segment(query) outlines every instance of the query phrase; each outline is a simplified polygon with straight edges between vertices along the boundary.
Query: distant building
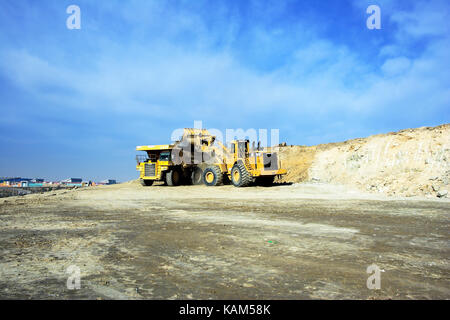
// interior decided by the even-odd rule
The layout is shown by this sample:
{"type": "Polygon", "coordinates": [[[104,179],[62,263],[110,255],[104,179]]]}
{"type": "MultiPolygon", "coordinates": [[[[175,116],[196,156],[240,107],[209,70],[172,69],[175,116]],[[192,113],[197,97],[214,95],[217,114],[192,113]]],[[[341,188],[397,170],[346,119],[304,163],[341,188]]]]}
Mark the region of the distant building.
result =
{"type": "Polygon", "coordinates": [[[103,180],[98,183],[101,185],[110,185],[117,184],[117,181],[113,179],[105,179],[107,180],[103,180]]]}
{"type": "Polygon", "coordinates": [[[13,184],[18,183],[24,181],[31,181],[32,179],[17,177],[1,177],[0,179],[0,183],[6,183],[13,184]]]}
{"type": "Polygon", "coordinates": [[[61,183],[82,183],[82,179],[80,178],[71,178],[63,180],[62,179],[61,183]]]}
{"type": "Polygon", "coordinates": [[[71,186],[82,186],[82,181],[84,181],[80,178],[70,178],[68,179],[62,180],[61,183],[62,185],[71,186]]]}
{"type": "Polygon", "coordinates": [[[17,177],[0,177],[0,186],[15,187],[19,187],[21,186],[23,181],[30,182],[32,179],[17,177]]]}
{"type": "Polygon", "coordinates": [[[26,187],[43,187],[44,183],[44,179],[40,179],[36,178],[29,181],[27,182],[29,183],[23,183],[26,182],[22,180],[20,184],[21,184],[22,187],[28,186],[26,187]]]}

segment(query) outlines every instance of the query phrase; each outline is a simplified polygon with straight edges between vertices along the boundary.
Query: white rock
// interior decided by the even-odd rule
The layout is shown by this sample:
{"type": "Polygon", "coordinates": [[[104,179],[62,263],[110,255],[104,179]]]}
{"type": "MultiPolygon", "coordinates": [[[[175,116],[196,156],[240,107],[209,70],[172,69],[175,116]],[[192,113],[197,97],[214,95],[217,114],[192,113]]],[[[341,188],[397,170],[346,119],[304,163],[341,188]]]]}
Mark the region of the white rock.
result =
{"type": "Polygon", "coordinates": [[[446,197],[448,193],[448,191],[446,190],[441,190],[437,193],[437,197],[442,198],[442,197],[446,197]]]}

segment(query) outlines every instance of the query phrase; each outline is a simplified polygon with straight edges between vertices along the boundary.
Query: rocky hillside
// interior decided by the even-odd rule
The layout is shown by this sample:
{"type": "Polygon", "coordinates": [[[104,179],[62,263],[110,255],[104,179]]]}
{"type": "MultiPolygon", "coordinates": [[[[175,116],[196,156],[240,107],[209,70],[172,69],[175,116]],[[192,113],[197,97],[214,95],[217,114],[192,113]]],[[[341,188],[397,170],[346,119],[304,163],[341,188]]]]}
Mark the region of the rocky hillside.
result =
{"type": "Polygon", "coordinates": [[[289,172],[282,181],[292,182],[315,181],[350,185],[364,191],[384,193],[390,195],[410,196],[421,195],[432,197],[448,197],[450,175],[450,123],[435,127],[423,127],[415,129],[408,129],[397,132],[376,135],[366,138],[349,140],[344,142],[319,145],[310,147],[300,146],[288,146],[280,148],[280,159],[289,172]]]}

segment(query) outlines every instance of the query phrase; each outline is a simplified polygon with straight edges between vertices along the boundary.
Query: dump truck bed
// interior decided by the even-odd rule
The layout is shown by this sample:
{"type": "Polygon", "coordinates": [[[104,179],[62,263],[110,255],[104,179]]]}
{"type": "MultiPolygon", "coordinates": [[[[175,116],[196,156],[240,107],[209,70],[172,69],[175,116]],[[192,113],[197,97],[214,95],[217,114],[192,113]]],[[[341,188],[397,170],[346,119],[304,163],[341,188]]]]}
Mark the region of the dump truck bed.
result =
{"type": "Polygon", "coordinates": [[[174,145],[172,144],[167,144],[165,145],[155,145],[137,146],[136,149],[138,151],[148,151],[165,150],[170,150],[174,148],[174,145]]]}

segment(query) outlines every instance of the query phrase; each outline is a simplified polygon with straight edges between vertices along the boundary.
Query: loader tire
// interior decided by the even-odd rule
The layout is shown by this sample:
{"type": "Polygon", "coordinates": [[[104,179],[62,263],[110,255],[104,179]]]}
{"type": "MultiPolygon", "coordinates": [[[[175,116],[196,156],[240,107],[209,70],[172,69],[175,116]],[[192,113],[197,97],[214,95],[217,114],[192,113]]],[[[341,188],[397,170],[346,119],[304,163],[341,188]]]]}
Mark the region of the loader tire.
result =
{"type": "Polygon", "coordinates": [[[191,177],[191,181],[192,185],[199,185],[203,183],[203,171],[200,167],[196,167],[192,170],[191,177]]]}
{"type": "Polygon", "coordinates": [[[165,180],[168,186],[178,186],[180,185],[182,176],[179,170],[175,169],[174,169],[166,173],[166,175],[165,180]]]}
{"type": "Polygon", "coordinates": [[[231,180],[232,184],[236,187],[245,187],[250,185],[253,181],[253,179],[245,167],[243,163],[236,163],[233,167],[231,171],[231,180]]]}
{"type": "Polygon", "coordinates": [[[142,186],[152,186],[153,182],[153,180],[148,180],[140,179],[140,182],[142,186]]]}
{"type": "Polygon", "coordinates": [[[203,172],[203,181],[205,185],[210,186],[214,186],[221,185],[223,182],[223,175],[219,167],[214,165],[215,166],[210,166],[206,168],[203,172]]]}

